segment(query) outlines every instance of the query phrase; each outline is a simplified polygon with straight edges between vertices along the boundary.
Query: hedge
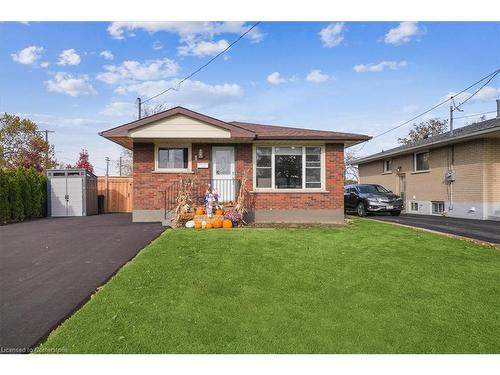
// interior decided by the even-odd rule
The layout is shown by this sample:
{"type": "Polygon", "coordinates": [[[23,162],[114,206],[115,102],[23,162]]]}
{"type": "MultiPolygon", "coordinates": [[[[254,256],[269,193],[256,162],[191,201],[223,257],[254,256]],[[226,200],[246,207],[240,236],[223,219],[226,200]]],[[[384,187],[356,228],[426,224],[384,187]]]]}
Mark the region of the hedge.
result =
{"type": "Polygon", "coordinates": [[[16,222],[31,218],[42,217],[46,215],[46,177],[38,172],[34,169],[16,168],[18,169],[0,170],[0,224],[5,224],[11,222],[16,222]]]}

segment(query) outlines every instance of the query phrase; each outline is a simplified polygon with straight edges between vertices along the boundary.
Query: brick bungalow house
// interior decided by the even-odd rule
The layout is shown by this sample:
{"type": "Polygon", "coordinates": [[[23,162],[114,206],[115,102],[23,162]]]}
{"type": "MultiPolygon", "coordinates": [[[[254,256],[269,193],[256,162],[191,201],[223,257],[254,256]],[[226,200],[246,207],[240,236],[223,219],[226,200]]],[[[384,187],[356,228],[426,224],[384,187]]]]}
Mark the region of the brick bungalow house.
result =
{"type": "Polygon", "coordinates": [[[258,222],[315,222],[334,223],[343,221],[344,147],[370,139],[364,135],[238,122],[226,122],[180,107],[176,107],[102,132],[100,135],[133,151],[133,222],[166,221],[170,219],[175,201],[176,188],[182,178],[195,175],[201,197],[209,185],[217,189],[222,201],[236,200],[242,176],[247,175],[247,188],[250,192],[249,219],[258,222]]]}
{"type": "Polygon", "coordinates": [[[370,183],[379,184],[403,197],[407,213],[430,215],[444,215],[452,217],[500,221],[500,100],[497,100],[498,113],[496,118],[472,124],[408,145],[398,147],[365,157],[357,160],[360,183],[370,183]]]}

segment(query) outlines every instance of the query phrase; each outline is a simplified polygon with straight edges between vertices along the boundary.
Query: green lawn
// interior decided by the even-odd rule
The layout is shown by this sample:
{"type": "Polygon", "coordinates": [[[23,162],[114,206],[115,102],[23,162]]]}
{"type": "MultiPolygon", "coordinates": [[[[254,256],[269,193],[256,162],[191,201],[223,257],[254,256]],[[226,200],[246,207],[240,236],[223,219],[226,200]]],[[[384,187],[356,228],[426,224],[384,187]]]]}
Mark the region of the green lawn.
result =
{"type": "Polygon", "coordinates": [[[500,250],[446,237],[368,220],[357,220],[346,228],[204,230],[170,230],[141,252],[137,258],[120,272],[82,308],[50,335],[41,348],[60,348],[77,353],[392,353],[500,353],[500,250]]]}

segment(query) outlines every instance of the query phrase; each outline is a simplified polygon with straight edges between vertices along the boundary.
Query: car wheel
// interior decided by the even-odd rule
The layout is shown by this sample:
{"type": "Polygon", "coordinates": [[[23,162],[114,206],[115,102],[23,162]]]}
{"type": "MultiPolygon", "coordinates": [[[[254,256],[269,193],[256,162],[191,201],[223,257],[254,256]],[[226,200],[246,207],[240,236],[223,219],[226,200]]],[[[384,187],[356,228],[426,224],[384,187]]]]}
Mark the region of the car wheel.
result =
{"type": "Polygon", "coordinates": [[[363,217],[367,215],[365,207],[363,203],[361,202],[359,202],[357,206],[357,212],[358,216],[363,217]]]}
{"type": "Polygon", "coordinates": [[[393,211],[389,214],[391,214],[391,216],[399,216],[401,213],[401,211],[393,211]]]}

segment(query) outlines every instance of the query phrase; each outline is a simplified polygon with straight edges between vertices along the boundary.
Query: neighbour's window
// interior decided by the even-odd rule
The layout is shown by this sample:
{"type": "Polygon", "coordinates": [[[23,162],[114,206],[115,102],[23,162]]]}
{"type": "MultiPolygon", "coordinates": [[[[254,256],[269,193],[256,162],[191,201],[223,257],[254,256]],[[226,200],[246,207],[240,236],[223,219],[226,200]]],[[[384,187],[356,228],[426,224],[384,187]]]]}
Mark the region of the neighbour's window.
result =
{"type": "Polygon", "coordinates": [[[415,171],[424,171],[429,170],[429,152],[422,152],[420,153],[416,153],[415,156],[415,171]]]}
{"type": "Polygon", "coordinates": [[[440,214],[444,213],[444,202],[442,201],[433,201],[432,204],[432,213],[435,214],[440,214]]]}
{"type": "Polygon", "coordinates": [[[256,150],[256,186],[259,188],[272,188],[272,147],[258,147],[256,150]]]}
{"type": "Polygon", "coordinates": [[[384,173],[391,172],[392,170],[392,159],[387,159],[383,161],[383,171],[384,173]]]}
{"type": "Polygon", "coordinates": [[[263,146],[256,148],[255,152],[256,164],[255,168],[256,172],[256,188],[281,189],[322,189],[322,146],[263,146]]]}
{"type": "Polygon", "coordinates": [[[158,150],[158,169],[188,169],[188,148],[173,148],[160,147],[158,150]]]}
{"type": "Polygon", "coordinates": [[[418,211],[418,203],[416,202],[411,202],[411,210],[414,211],[418,211]]]}

